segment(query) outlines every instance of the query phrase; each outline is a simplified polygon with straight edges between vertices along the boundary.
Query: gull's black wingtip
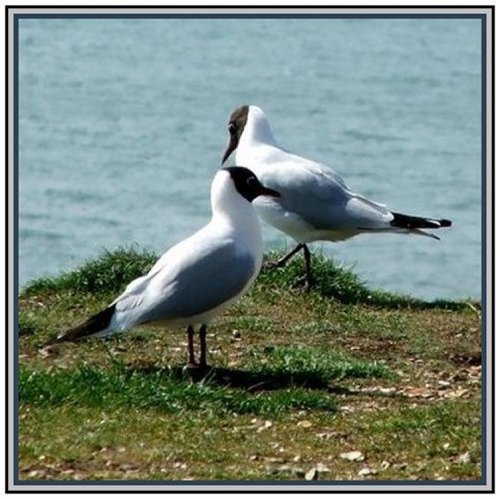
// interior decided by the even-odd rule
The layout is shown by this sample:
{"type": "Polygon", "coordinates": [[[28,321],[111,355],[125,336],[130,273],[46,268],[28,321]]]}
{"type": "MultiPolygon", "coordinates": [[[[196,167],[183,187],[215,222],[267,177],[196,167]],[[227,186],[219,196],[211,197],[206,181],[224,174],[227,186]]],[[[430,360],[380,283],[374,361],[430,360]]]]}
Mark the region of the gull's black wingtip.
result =
{"type": "Polygon", "coordinates": [[[453,224],[450,220],[446,219],[436,219],[413,216],[392,212],[394,219],[390,222],[392,226],[398,228],[402,228],[411,230],[420,229],[436,229],[444,227],[449,227],[453,224]]]}
{"type": "Polygon", "coordinates": [[[76,342],[98,333],[108,328],[115,311],[115,306],[114,304],[91,317],[85,322],[58,335],[56,339],[51,342],[51,344],[55,344],[65,342],[76,342]]]}

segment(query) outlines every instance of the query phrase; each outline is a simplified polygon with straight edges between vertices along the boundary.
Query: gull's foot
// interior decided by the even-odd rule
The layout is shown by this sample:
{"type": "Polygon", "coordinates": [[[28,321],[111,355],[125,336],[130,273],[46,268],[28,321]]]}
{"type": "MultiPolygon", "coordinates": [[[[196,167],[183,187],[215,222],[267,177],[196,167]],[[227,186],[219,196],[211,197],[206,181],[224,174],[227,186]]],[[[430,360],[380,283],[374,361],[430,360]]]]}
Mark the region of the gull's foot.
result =
{"type": "Polygon", "coordinates": [[[204,376],[205,376],[213,369],[211,365],[206,364],[204,365],[200,365],[199,368],[199,372],[204,376]]]}
{"type": "Polygon", "coordinates": [[[305,292],[309,292],[310,291],[314,288],[317,283],[316,279],[310,275],[309,279],[307,276],[302,276],[295,281],[293,286],[301,291],[305,292]]]}
{"type": "Polygon", "coordinates": [[[183,371],[188,374],[192,381],[200,381],[208,374],[212,367],[206,364],[188,363],[183,366],[183,371]]]}
{"type": "Polygon", "coordinates": [[[284,266],[284,263],[279,260],[269,260],[262,263],[262,270],[266,270],[278,268],[284,266]]]}

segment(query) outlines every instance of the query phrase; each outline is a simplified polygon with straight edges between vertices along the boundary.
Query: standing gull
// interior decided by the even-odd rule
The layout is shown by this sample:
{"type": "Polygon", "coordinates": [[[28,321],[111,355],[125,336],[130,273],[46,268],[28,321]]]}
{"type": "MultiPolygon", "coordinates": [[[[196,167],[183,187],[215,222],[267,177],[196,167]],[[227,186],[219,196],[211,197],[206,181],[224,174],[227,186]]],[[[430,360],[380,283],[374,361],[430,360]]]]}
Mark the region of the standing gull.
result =
{"type": "Polygon", "coordinates": [[[260,271],[263,255],[263,244],[259,222],[251,202],[259,196],[279,197],[279,193],[263,186],[251,171],[242,167],[228,167],[217,172],[211,186],[211,198],[212,216],[210,222],[197,232],[174,246],[164,253],[147,274],[132,281],[125,290],[112,304],[83,323],[60,334],[54,342],[77,341],[90,336],[105,336],[143,324],[156,323],[171,327],[187,327],[187,359],[189,367],[207,368],[206,349],[207,327],[211,319],[248,290],[260,271]],[[195,324],[201,324],[199,331],[200,350],[199,363],[195,361],[193,340],[195,324]]]}
{"type": "Polygon", "coordinates": [[[308,243],[321,240],[332,241],[342,241],[363,233],[398,233],[423,235],[437,239],[438,237],[423,230],[451,226],[451,220],[416,217],[393,212],[386,207],[351,191],[342,178],[327,166],[293,154],[280,147],[275,140],[265,114],[258,106],[246,105],[236,109],[229,118],[228,128],[230,139],[223,156],[222,163],[236,150],[236,162],[247,165],[264,184],[279,191],[281,195],[279,199],[260,198],[255,204],[259,216],[271,225],[293,238],[298,244],[292,251],[269,266],[282,266],[296,253],[302,249],[304,253],[306,273],[306,288],[310,288],[313,284],[308,243]]]}

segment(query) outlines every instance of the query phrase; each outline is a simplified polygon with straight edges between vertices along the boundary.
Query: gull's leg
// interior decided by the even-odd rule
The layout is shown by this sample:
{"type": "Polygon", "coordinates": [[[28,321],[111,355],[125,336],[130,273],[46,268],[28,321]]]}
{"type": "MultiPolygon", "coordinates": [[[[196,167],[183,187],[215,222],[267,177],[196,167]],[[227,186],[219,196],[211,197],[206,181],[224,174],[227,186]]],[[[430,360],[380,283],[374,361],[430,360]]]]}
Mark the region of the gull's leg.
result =
{"type": "Polygon", "coordinates": [[[312,273],[311,264],[311,254],[309,249],[306,244],[301,245],[303,248],[305,261],[306,279],[306,290],[310,290],[313,286],[315,284],[315,280],[312,273]]]}
{"type": "Polygon", "coordinates": [[[199,367],[204,368],[209,367],[207,366],[206,355],[206,347],[207,349],[206,341],[207,329],[206,325],[202,325],[200,328],[199,332],[200,348],[199,367]]]}
{"type": "Polygon", "coordinates": [[[302,244],[301,247],[304,251],[305,269],[305,274],[301,277],[295,282],[295,286],[299,287],[305,291],[310,291],[313,287],[316,282],[312,272],[311,263],[311,254],[309,249],[306,244],[302,244]]]}
{"type": "Polygon", "coordinates": [[[271,261],[267,262],[262,266],[265,268],[278,268],[283,266],[287,263],[290,258],[294,256],[297,252],[301,250],[305,245],[301,244],[298,244],[293,250],[281,258],[275,261],[271,261]]]}
{"type": "Polygon", "coordinates": [[[187,329],[187,338],[188,342],[187,347],[187,352],[188,358],[187,367],[196,367],[196,364],[194,352],[194,346],[193,342],[194,330],[192,326],[190,325],[187,329]]]}

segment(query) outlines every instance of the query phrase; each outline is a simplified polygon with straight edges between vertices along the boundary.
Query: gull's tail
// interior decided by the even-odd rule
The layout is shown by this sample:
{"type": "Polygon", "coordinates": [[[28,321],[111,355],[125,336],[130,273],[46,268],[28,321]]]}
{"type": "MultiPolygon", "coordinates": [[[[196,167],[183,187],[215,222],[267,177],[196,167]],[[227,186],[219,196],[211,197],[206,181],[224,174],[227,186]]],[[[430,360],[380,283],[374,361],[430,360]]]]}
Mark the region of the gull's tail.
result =
{"type": "Polygon", "coordinates": [[[104,332],[109,326],[115,311],[115,304],[112,305],[96,314],[83,323],[73,328],[71,328],[59,334],[56,339],[49,343],[51,344],[66,342],[75,342],[96,334],[104,332]]]}
{"type": "Polygon", "coordinates": [[[420,229],[438,229],[444,227],[450,227],[453,223],[447,219],[436,219],[411,216],[398,213],[392,212],[394,218],[389,224],[396,229],[402,229],[411,233],[423,235],[437,239],[440,239],[433,234],[428,233],[420,229]]]}

